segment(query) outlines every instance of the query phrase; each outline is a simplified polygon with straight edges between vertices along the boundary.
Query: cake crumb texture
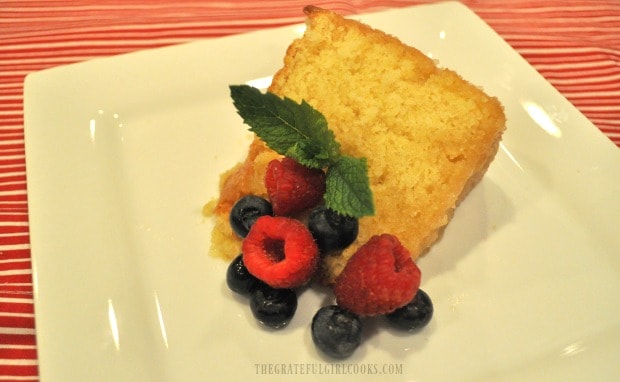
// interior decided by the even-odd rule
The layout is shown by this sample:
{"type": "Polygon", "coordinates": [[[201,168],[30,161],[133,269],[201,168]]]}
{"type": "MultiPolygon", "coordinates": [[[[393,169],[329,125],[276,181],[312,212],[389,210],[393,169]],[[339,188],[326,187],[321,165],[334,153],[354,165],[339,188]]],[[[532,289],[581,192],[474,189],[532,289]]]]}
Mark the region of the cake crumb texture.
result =
{"type": "MultiPolygon", "coordinates": [[[[307,25],[305,34],[290,45],[284,59],[284,66],[275,75],[269,91],[299,102],[304,99],[325,116],[344,154],[367,158],[371,187],[374,196],[376,215],[360,219],[360,231],[357,241],[341,255],[327,257],[324,263],[327,280],[332,280],[339,272],[350,255],[373,235],[387,233],[397,236],[415,259],[433,243],[452,215],[453,210],[462,198],[480,179],[497,151],[499,141],[505,126],[505,118],[501,104],[451,70],[438,67],[435,62],[416,49],[405,45],[396,38],[356,21],[316,7],[306,7],[307,25]]],[[[247,193],[264,194],[263,180],[266,163],[278,155],[256,140],[250,148],[247,160],[223,177],[221,197],[215,209],[216,215],[227,214],[235,200],[247,193]]],[[[220,244],[214,242],[212,247],[224,248],[225,239],[219,238],[220,244]]],[[[232,258],[239,253],[230,253],[225,257],[232,258]]],[[[217,222],[215,230],[223,230],[217,222]]]]}

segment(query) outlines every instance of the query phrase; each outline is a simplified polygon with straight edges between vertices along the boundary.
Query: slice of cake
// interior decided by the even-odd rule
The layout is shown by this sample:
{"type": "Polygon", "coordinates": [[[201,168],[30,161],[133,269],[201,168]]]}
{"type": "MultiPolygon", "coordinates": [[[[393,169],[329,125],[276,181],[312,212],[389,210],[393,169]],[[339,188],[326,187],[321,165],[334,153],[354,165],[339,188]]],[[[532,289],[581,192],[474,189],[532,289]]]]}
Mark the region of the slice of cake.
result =
{"type": "MultiPolygon", "coordinates": [[[[356,21],[320,8],[310,6],[303,9],[308,18],[305,34],[291,44],[286,53],[283,67],[275,75],[269,91],[299,102],[303,99],[324,115],[343,152],[354,157],[367,157],[370,182],[374,196],[376,215],[361,218],[357,241],[341,255],[327,257],[324,261],[327,281],[333,280],[353,252],[373,235],[387,233],[397,236],[416,259],[437,239],[442,228],[448,223],[457,204],[481,178],[495,154],[505,125],[505,118],[501,104],[451,70],[439,68],[434,61],[416,49],[405,45],[396,38],[356,21]]],[[[217,221],[212,238],[214,254],[231,258],[239,254],[240,243],[228,226],[228,212],[238,198],[247,194],[266,195],[263,179],[267,162],[279,156],[256,139],[252,144],[246,161],[222,176],[221,196],[214,209],[217,221]]]]}

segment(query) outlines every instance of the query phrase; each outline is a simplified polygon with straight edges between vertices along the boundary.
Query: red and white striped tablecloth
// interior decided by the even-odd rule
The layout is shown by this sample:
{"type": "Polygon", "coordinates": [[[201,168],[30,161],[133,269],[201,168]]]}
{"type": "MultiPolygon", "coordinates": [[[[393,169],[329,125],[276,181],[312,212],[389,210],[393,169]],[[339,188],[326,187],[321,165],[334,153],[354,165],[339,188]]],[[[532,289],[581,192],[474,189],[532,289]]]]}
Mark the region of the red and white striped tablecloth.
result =
{"type": "MultiPolygon", "coordinates": [[[[301,9],[310,1],[288,0],[275,1],[253,0],[226,1],[188,0],[173,1],[153,0],[22,0],[18,1],[3,1],[0,5],[0,381],[38,381],[37,350],[33,302],[33,282],[30,254],[23,118],[23,82],[26,74],[55,66],[134,51],[274,27],[303,21],[301,9]]],[[[620,147],[620,0],[464,0],[466,4],[492,27],[602,131],[612,141],[620,147]]],[[[310,3],[346,14],[351,14],[432,2],[420,0],[361,0],[321,1],[310,3]]]]}

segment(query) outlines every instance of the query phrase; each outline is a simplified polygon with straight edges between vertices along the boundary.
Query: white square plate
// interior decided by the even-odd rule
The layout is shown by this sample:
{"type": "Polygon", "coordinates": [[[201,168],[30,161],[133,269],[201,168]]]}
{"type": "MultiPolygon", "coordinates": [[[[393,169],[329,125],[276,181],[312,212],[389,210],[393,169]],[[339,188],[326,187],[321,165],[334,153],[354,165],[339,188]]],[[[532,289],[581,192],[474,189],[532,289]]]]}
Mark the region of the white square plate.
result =
{"type": "Polygon", "coordinates": [[[328,297],[311,290],[301,293],[297,315],[286,329],[274,333],[256,325],[245,300],[234,296],[225,285],[225,262],[207,256],[212,223],[201,216],[201,206],[216,195],[219,174],[244,158],[250,137],[232,105],[227,86],[269,78],[280,66],[287,45],[304,30],[300,25],[140,52],[56,68],[29,75],[24,86],[28,188],[38,347],[41,381],[127,381],[280,380],[374,380],[378,372],[383,380],[439,381],[516,379],[603,380],[620,374],[620,240],[619,230],[620,154],[616,147],[480,19],[459,3],[445,3],[354,16],[413,45],[499,98],[505,106],[509,126],[497,157],[483,180],[460,207],[442,239],[419,263],[423,273],[422,286],[435,301],[435,315],[430,325],[416,335],[401,335],[372,320],[360,349],[349,359],[338,363],[319,355],[311,342],[309,326],[313,314],[328,297]]]}

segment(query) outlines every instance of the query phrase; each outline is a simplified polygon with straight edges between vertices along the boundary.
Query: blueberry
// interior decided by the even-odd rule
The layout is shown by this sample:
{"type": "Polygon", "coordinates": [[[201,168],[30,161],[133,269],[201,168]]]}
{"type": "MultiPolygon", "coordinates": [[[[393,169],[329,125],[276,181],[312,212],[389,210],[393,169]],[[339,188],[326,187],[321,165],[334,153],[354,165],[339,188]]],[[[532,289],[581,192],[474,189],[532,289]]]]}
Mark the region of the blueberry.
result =
{"type": "Polygon", "coordinates": [[[273,215],[272,207],[270,203],[264,198],[252,195],[248,195],[241,198],[237,201],[231,210],[229,217],[229,220],[232,228],[235,233],[242,238],[246,237],[254,222],[260,217],[266,215],[273,215]]]}
{"type": "Polygon", "coordinates": [[[256,319],[263,324],[272,328],[278,329],[287,325],[291,320],[295,313],[297,306],[297,297],[295,292],[290,289],[276,289],[262,283],[262,286],[254,288],[251,292],[250,299],[250,307],[253,314],[256,319]]]}
{"type": "Polygon", "coordinates": [[[324,206],[320,206],[311,211],[308,222],[308,227],[314,238],[321,253],[326,253],[331,251],[344,249],[352,243],[356,238],[358,234],[359,224],[357,218],[342,215],[324,206]]]}
{"type": "Polygon", "coordinates": [[[362,325],[360,318],[356,315],[336,305],[331,305],[320,308],[313,318],[311,326],[311,332],[313,341],[318,348],[326,354],[335,358],[347,358],[354,352],[361,343],[362,325]]]}
{"type": "Polygon", "coordinates": [[[244,264],[242,255],[239,255],[231,262],[227,269],[226,280],[229,289],[239,294],[248,295],[253,287],[257,285],[260,281],[248,271],[244,264]]]}
{"type": "Polygon", "coordinates": [[[403,330],[411,331],[422,328],[431,320],[433,313],[433,305],[431,300],[427,293],[420,289],[419,289],[412,301],[406,305],[386,315],[386,317],[390,323],[397,328],[403,330]]]}

